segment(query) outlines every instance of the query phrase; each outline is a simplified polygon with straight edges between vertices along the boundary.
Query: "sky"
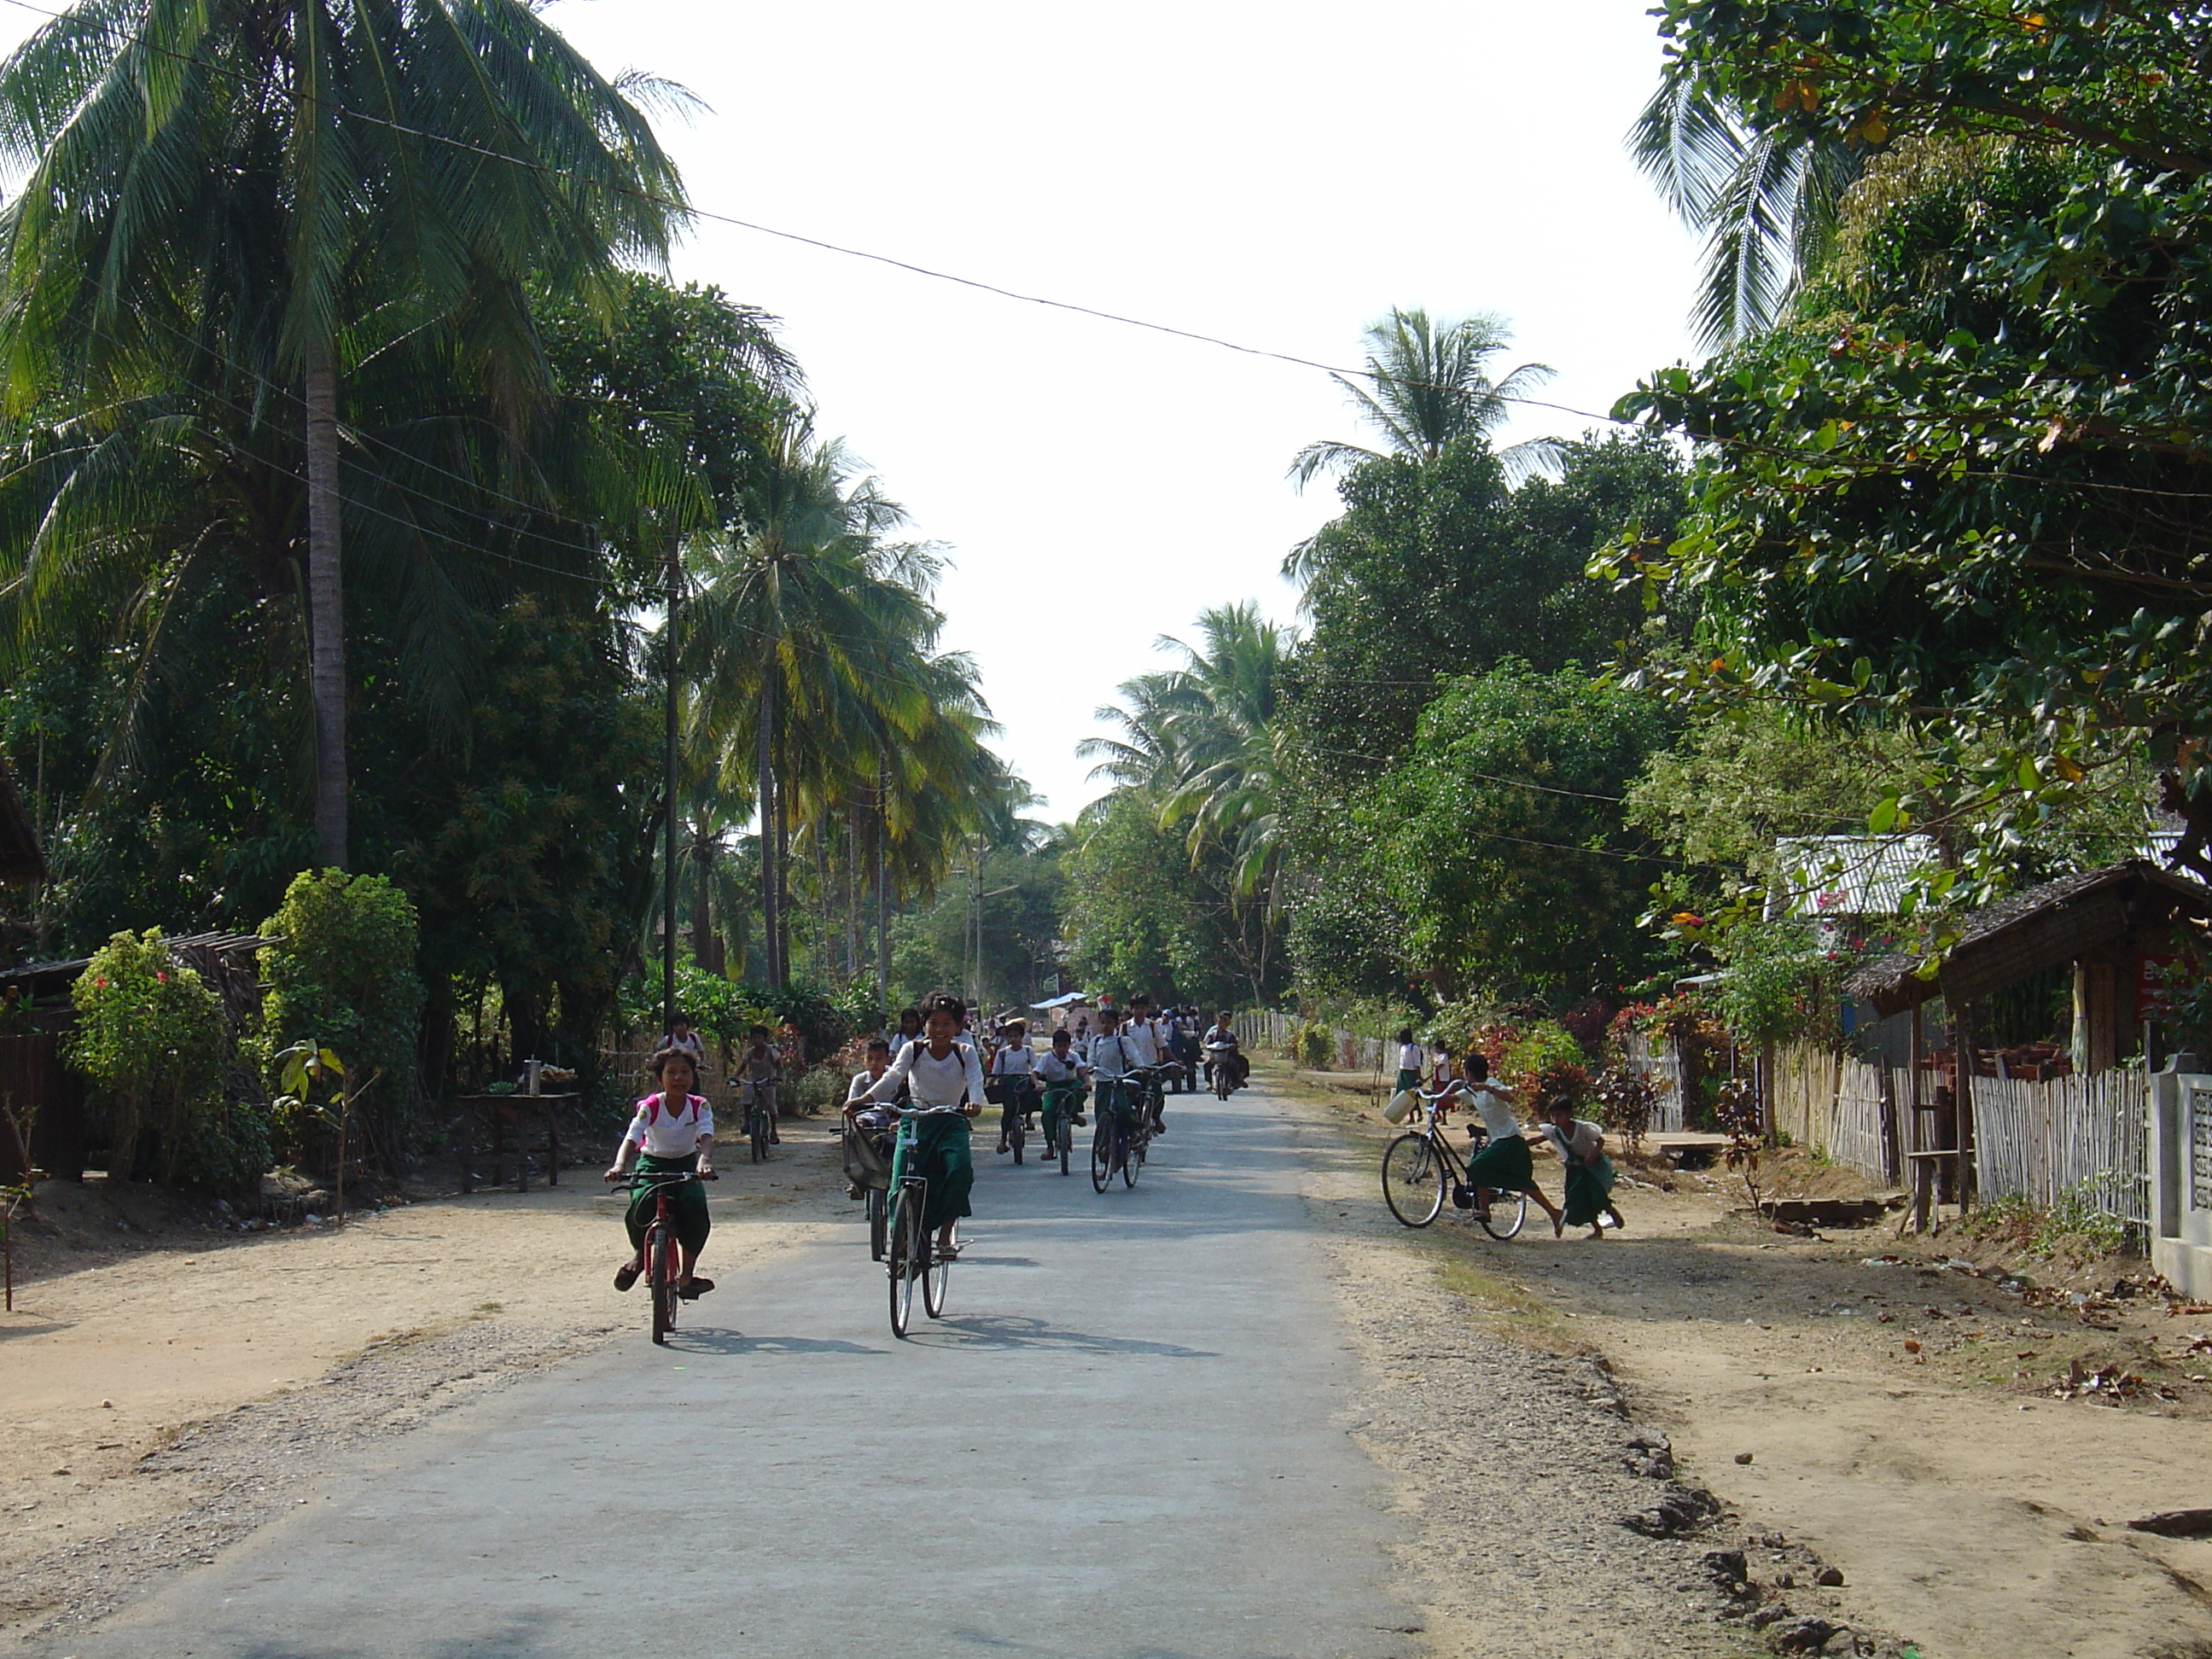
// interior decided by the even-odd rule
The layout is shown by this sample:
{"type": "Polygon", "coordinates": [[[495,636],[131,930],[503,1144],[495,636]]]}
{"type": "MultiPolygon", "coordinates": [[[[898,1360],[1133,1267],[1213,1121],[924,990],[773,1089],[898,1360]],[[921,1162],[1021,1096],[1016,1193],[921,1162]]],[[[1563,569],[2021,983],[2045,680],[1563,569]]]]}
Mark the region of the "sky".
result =
{"type": "MultiPolygon", "coordinates": [[[[1516,332],[1510,358],[1553,365],[1557,402],[1601,413],[1642,375],[1686,356],[1695,247],[1626,158],[1621,137],[1654,84],[1661,57],[1645,0],[1122,1],[1111,8],[991,0],[852,0],[763,6],[750,0],[556,0],[546,15],[605,70],[638,70],[681,82],[705,107],[660,125],[697,208],[995,284],[1328,363],[1358,366],[1361,328],[1395,305],[1502,313],[1516,332]]],[[[702,219],[673,258],[674,276],[710,283],[780,317],[819,405],[818,429],[843,436],[953,563],[940,591],[948,647],[973,653],[1009,759],[1047,799],[1037,816],[1064,820],[1101,792],[1073,750],[1120,682],[1158,665],[1157,636],[1188,636],[1201,609],[1247,599],[1291,622],[1297,595],[1278,575],[1284,553],[1334,513],[1325,483],[1300,495],[1284,476],[1291,456],[1315,438],[1362,436],[1326,373],[1045,308],[702,219]]],[[[1530,410],[1504,437],[1579,433],[1589,421],[1530,410]]],[[[0,41],[10,46],[42,19],[11,5],[0,16],[0,41]]]]}
{"type": "MultiPolygon", "coordinates": [[[[663,130],[697,207],[996,284],[1333,364],[1358,365],[1361,328],[1395,304],[1503,313],[1516,332],[1510,359],[1553,365],[1557,402],[1601,413],[1642,375],[1686,356],[1695,247],[1628,161],[1621,137],[1655,83],[1661,55],[1645,0],[1125,1],[1110,8],[989,0],[762,5],[732,0],[560,0],[547,15],[605,69],[640,69],[678,80],[708,107],[663,130]]],[[[818,400],[822,430],[843,434],[912,514],[914,532],[949,548],[946,646],[975,653],[1007,757],[1064,819],[1101,791],[1073,750],[1120,682],[1154,666],[1158,635],[1185,635],[1202,608],[1249,599],[1290,622],[1297,596],[1278,574],[1284,552],[1334,513],[1325,483],[1300,496],[1284,475],[1291,454],[1314,438],[1361,436],[1327,374],[1036,307],[702,220],[675,258],[675,275],[710,282],[780,316],[818,400]]],[[[1577,417],[1533,410],[1506,436],[1583,430],[1577,417]]]]}

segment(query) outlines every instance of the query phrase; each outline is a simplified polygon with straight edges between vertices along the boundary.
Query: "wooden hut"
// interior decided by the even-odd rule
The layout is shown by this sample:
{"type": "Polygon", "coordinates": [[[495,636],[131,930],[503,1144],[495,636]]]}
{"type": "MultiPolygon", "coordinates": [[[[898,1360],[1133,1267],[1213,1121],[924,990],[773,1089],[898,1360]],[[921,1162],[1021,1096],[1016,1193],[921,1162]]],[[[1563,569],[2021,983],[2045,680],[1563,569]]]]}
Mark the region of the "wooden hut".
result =
{"type": "Polygon", "coordinates": [[[2071,963],[2075,969],[2075,1065],[2087,1073],[2109,1069],[2125,1049],[2137,1016],[2144,963],[2162,960],[2172,950],[2173,927],[2180,920],[2212,918],[2212,889],[2140,860],[2060,878],[1971,913],[1962,921],[1957,941],[1929,968],[1929,957],[1887,956],[1866,963],[1846,981],[1850,993],[1885,1017],[1912,1009],[1939,995],[1954,1012],[2039,973],[2071,963]]]}
{"type": "Polygon", "coordinates": [[[1910,1160],[1915,1166],[1916,1208],[1925,1216],[1941,1176],[1949,1177],[1964,1203],[1976,1168],[1976,1076],[2000,1079],[1985,1086],[2003,1094],[2014,1077],[2044,1078],[2075,1070],[2091,1077],[2114,1068],[2139,1018],[2142,990],[2155,976],[2145,969],[2170,955],[2177,927],[2212,917],[2212,889],[2139,859],[2060,878],[1967,915],[1948,951],[1929,957],[1893,955],[1868,962],[1846,980],[1849,993],[1884,1017],[1911,1011],[1912,1018],[1910,1160]],[[2023,980],[2071,964],[2075,973],[2072,1055],[2054,1057],[2051,1069],[2013,1070],[2004,1055],[1983,1054],[1975,1047],[1975,1004],[2023,980]],[[1952,1024],[1948,1048],[1929,1052],[1920,1027],[1923,1005],[1940,995],[1952,1024]]]}

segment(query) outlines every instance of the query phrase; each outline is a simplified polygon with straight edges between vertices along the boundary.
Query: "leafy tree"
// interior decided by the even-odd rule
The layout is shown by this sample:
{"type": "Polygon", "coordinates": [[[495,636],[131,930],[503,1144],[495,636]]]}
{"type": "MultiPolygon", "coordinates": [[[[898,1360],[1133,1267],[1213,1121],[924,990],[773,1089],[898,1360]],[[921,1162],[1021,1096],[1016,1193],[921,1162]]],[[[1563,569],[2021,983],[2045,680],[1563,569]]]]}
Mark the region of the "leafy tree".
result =
{"type": "Polygon", "coordinates": [[[1372,835],[1387,842],[1388,877],[1406,922],[1408,956],[1430,966],[1439,989],[1449,997],[1473,990],[1565,997],[1613,993],[1646,976],[1656,950],[1637,923],[1656,868],[1644,843],[1624,830],[1617,803],[1668,734],[1666,714],[1648,699],[1570,670],[1546,675],[1511,663],[1458,682],[1424,715],[1418,743],[1404,765],[1382,781],[1367,815],[1372,835]]]}
{"type": "Polygon", "coordinates": [[[620,256],[663,252],[681,188],[641,112],[520,0],[414,0],[384,7],[251,0],[88,0],[40,29],[0,72],[0,146],[31,172],[0,220],[0,349],[16,409],[66,386],[102,399],[205,362],[236,362],[281,398],[260,416],[289,428],[296,401],[303,458],[317,836],[324,860],[343,866],[349,853],[341,527],[341,380],[350,364],[423,331],[443,335],[493,366],[514,412],[543,382],[523,290],[528,280],[587,284],[604,277],[620,256]]]}
{"type": "Polygon", "coordinates": [[[307,1042],[343,1053],[354,1072],[383,1073],[361,1123],[389,1166],[396,1163],[412,1097],[424,990],[417,971],[416,908],[404,891],[385,878],[326,869],[301,872],[261,931],[278,942],[262,948],[264,1038],[273,1049],[307,1042]]]}
{"type": "Polygon", "coordinates": [[[145,1170],[165,1182],[191,1173],[195,1120],[206,1115],[219,1095],[222,1036],[216,1000],[195,971],[174,961],[158,927],[137,935],[119,932],[92,956],[70,993],[77,1019],[64,1044],[66,1058],[106,1100],[112,1176],[128,1180],[145,1170]],[[154,1155],[143,1157],[143,1136],[150,1136],[154,1155]]]}
{"type": "Polygon", "coordinates": [[[2199,794],[2212,692],[2197,632],[2208,594],[2205,468],[2212,415],[2200,368],[2212,301],[2203,234],[2212,178],[2212,110],[2198,67],[2212,35],[2198,14],[2073,7],[2028,14],[1887,2],[1844,9],[1679,0],[1663,14],[1680,67],[1738,112],[1751,131],[1879,151],[1843,203],[1832,252],[1778,329],[1705,368],[1667,370],[1625,406],[1698,441],[1693,513],[1674,544],[1622,545],[1607,567],[1698,623],[1698,650],[1647,670],[1647,680],[1706,702],[1773,696],[1860,722],[1918,728],[1934,763],[1913,786],[1869,803],[1875,828],[1954,824],[1976,890],[2001,884],[2023,836],[2145,759],[2171,768],[2168,799],[2192,819],[2182,860],[2198,864],[2212,818],[2199,794]]]}

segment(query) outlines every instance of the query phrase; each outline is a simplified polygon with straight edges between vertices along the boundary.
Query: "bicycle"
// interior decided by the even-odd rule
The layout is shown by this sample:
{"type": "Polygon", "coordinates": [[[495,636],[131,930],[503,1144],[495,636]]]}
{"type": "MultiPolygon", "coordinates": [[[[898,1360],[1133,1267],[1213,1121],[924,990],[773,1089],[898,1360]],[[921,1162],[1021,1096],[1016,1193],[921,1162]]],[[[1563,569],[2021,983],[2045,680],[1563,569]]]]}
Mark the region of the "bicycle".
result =
{"type": "MultiPolygon", "coordinates": [[[[925,1176],[908,1173],[900,1182],[893,1201],[887,1249],[886,1267],[890,1289],[890,1318],[894,1337],[902,1340],[907,1336],[915,1284],[921,1285],[925,1312],[931,1320],[942,1317],[952,1257],[939,1253],[924,1222],[928,1182],[925,1176]]],[[[961,1106],[904,1109],[908,1118],[962,1114],[961,1106]]],[[[957,1221],[952,1233],[955,1255],[957,1249],[957,1221]]]]}
{"type": "Polygon", "coordinates": [[[745,1088],[746,1127],[752,1162],[769,1161],[769,1148],[775,1129],[771,1092],[755,1084],[748,1084],[745,1088]]]}
{"type": "Polygon", "coordinates": [[[686,1182],[717,1178],[714,1170],[634,1176],[609,1176],[611,1185],[622,1179],[649,1181],[654,1191],[654,1213],[644,1229],[642,1249],[648,1288],[652,1339],[656,1345],[665,1345],[668,1333],[674,1328],[683,1280],[681,1249],[670,1206],[670,1189],[686,1182]]]}
{"type": "MultiPolygon", "coordinates": [[[[1516,1237],[1525,1224],[1528,1200],[1526,1193],[1492,1191],[1488,1206],[1478,1209],[1467,1179],[1467,1168],[1444,1138],[1445,1121],[1449,1110],[1449,1091],[1415,1091],[1426,1111],[1425,1126],[1400,1133],[1386,1147],[1382,1164],[1382,1193],[1394,1217],[1410,1228],[1426,1227],[1437,1218],[1449,1193],[1455,1206],[1474,1210],[1478,1222],[1492,1238],[1503,1241],[1516,1237]]],[[[1469,1161],[1487,1140],[1480,1125],[1470,1126],[1469,1161]]]]}
{"type": "Polygon", "coordinates": [[[1084,1091],[1070,1089],[1066,1091],[1055,1116],[1053,1137],[1053,1152],[1055,1155],[1063,1177],[1071,1174],[1073,1121],[1085,1098],[1084,1091]]]}
{"type": "Polygon", "coordinates": [[[1237,1051],[1234,1049],[1218,1049],[1212,1052],[1206,1062],[1206,1067],[1213,1091],[1218,1099],[1224,1102],[1229,1099],[1236,1086],[1232,1064],[1237,1051]]]}
{"type": "Polygon", "coordinates": [[[1091,1153],[1091,1179],[1095,1192],[1103,1194],[1116,1171],[1121,1175],[1126,1188],[1136,1186],[1152,1134],[1145,1071],[1133,1071],[1117,1084],[1103,1084],[1097,1093],[1098,1123],[1091,1153]],[[1118,1088],[1127,1106],[1118,1107],[1108,1100],[1106,1090],[1118,1088]]]}
{"type": "Polygon", "coordinates": [[[1024,1149],[1029,1133],[1028,1117],[1036,1109],[1036,1098],[1026,1079],[1010,1077],[1006,1079],[1007,1092],[1002,1105],[1001,1133],[1012,1154],[1013,1162],[1018,1165],[1024,1164],[1024,1149]]]}

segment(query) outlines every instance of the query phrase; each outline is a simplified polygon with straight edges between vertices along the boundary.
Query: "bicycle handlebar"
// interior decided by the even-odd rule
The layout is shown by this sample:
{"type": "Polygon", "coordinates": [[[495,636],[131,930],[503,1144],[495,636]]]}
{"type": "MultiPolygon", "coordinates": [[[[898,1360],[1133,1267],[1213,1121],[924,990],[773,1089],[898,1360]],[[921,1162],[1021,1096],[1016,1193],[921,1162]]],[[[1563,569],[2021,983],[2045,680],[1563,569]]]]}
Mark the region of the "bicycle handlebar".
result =
{"type": "Polygon", "coordinates": [[[676,1172],[672,1171],[644,1171],[635,1170],[605,1173],[602,1178],[610,1185],[624,1181],[647,1180],[655,1185],[666,1184],[679,1184],[685,1182],[714,1180],[719,1178],[719,1171],[711,1168],[707,1170],[676,1172]]]}

